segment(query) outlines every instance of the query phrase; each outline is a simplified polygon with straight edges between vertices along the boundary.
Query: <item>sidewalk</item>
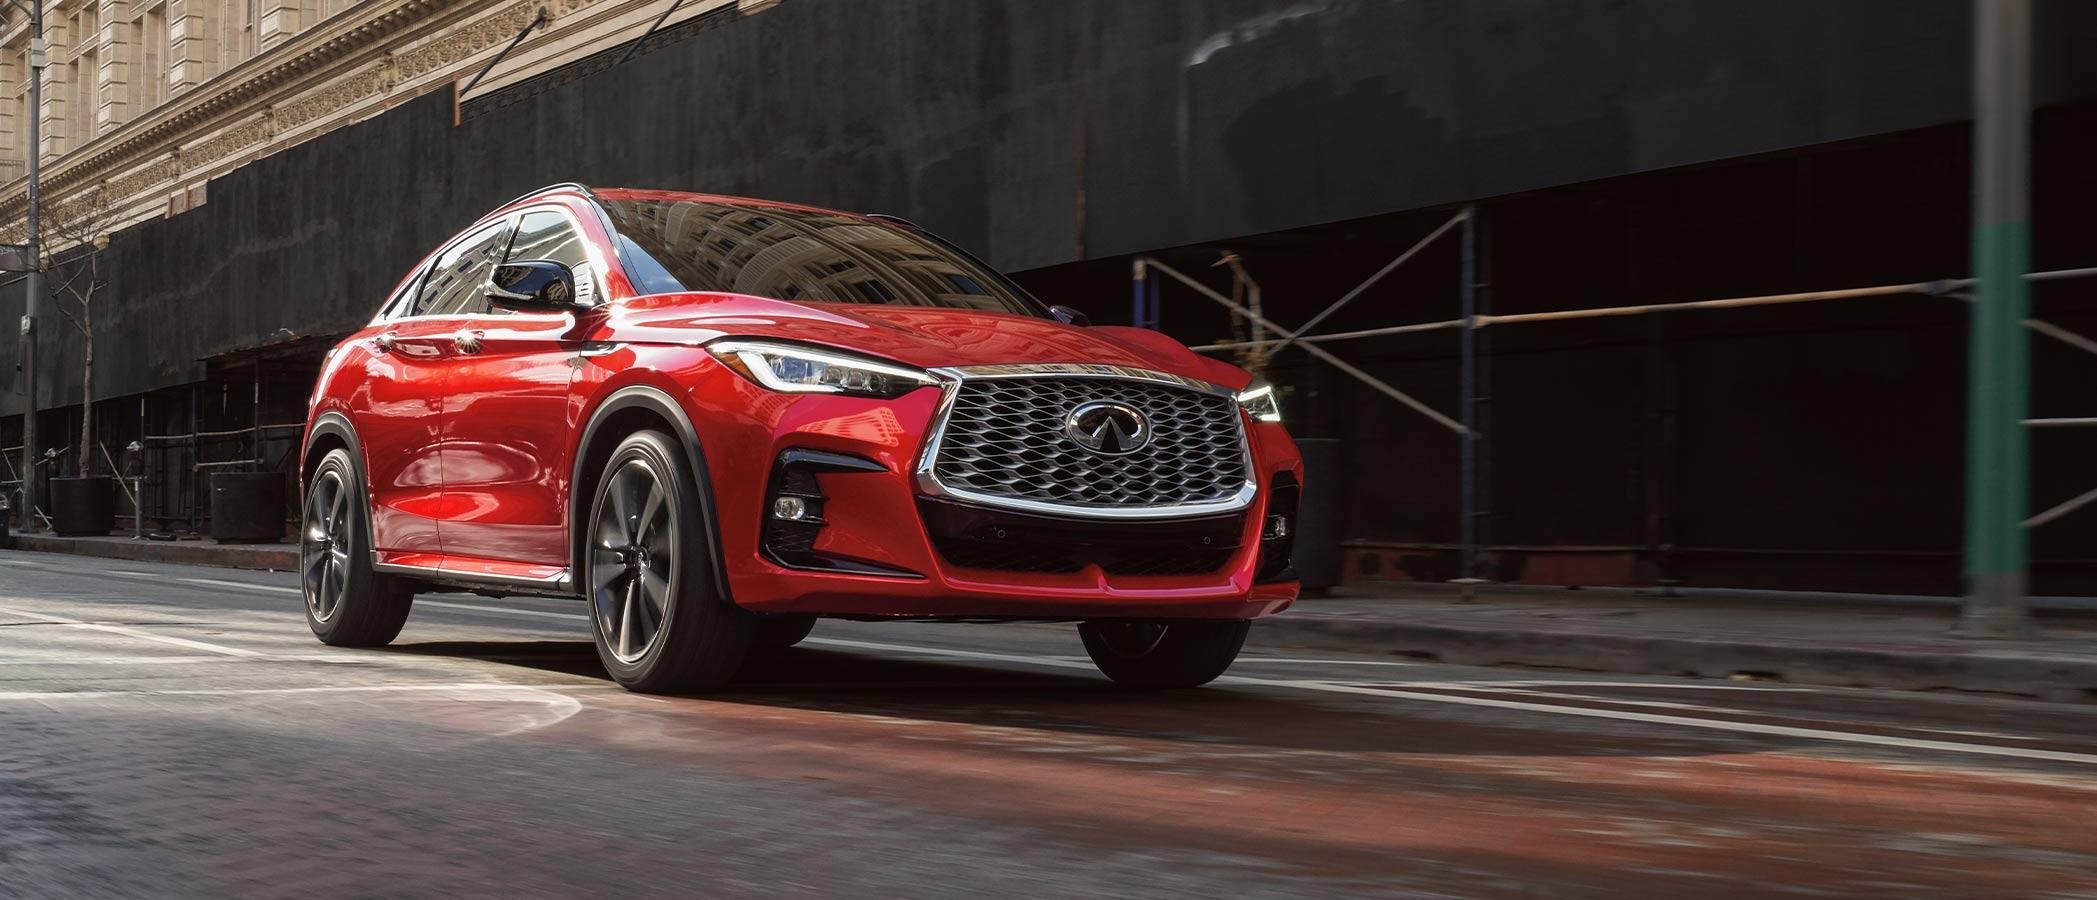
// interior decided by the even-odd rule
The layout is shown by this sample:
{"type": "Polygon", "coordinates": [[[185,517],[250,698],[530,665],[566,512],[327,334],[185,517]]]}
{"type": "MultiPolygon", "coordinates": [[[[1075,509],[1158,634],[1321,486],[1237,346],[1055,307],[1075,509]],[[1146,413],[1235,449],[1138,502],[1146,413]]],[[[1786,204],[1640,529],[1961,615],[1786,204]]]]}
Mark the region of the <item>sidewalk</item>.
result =
{"type": "Polygon", "coordinates": [[[1766,678],[1813,684],[2007,693],[2060,701],[2097,702],[2097,609],[2045,609],[2037,614],[2039,637],[2016,641],[1969,640],[1952,635],[1958,608],[1939,599],[1711,592],[1673,598],[1616,589],[1487,588],[1468,604],[1448,586],[1393,583],[1346,586],[1329,597],[1307,597],[1287,612],[1256,624],[1255,636],[1264,643],[1382,653],[1463,665],[1508,665],[1649,674],[1766,678]]]}
{"type": "Polygon", "coordinates": [[[129,536],[61,537],[44,534],[16,534],[12,536],[16,550],[64,553],[94,557],[248,569],[295,571],[297,567],[297,547],[289,543],[263,544],[220,544],[209,539],[176,541],[137,540],[129,536]]]}

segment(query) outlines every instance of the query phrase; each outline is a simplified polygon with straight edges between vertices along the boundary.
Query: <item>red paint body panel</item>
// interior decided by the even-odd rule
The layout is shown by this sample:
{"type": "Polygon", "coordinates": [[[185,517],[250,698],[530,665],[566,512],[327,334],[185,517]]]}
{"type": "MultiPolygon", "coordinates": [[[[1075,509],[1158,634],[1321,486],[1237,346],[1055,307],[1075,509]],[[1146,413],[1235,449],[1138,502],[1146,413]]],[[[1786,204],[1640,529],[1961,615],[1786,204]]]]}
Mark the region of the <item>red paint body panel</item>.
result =
{"type": "MultiPolygon", "coordinates": [[[[585,427],[606,398],[627,387],[648,386],[676,400],[696,435],[712,493],[725,579],[735,602],[756,612],[875,616],[1252,618],[1280,611],[1296,598],[1296,584],[1254,584],[1269,484],[1278,472],[1303,477],[1301,458],[1282,426],[1243,418],[1260,491],[1244,516],[1241,547],[1221,570],[1203,575],[1109,576],[1093,565],[1070,575],[977,570],[953,566],[940,557],[920,517],[915,470],[938,412],[942,389],[931,385],[892,399],[772,392],[725,367],[701,346],[720,337],[763,338],[821,345],[922,369],[984,365],[1070,363],[1134,367],[1239,389],[1250,379],[1242,370],[1192,352],[1160,333],[1120,327],[1075,327],[1045,318],[948,308],[793,302],[739,294],[698,292],[635,296],[593,202],[576,190],[556,190],[519,201],[483,220],[492,221],[530,204],[561,203],[582,224],[602,295],[598,306],[570,313],[378,320],[331,352],[314,396],[309,428],[325,413],[341,413],[355,428],[370,491],[375,550],[380,562],[441,571],[449,580],[558,578],[568,568],[573,504],[571,475],[585,427]],[[916,574],[904,576],[793,569],[767,558],[761,547],[772,467],[791,448],[831,451],[875,462],[883,471],[821,473],[825,522],[817,552],[916,574]],[[451,338],[462,331],[476,333],[480,351],[463,353],[451,338]],[[393,349],[377,349],[380,335],[392,335],[393,349]]],[[[691,199],[693,195],[601,190],[605,198],[691,199]]]]}

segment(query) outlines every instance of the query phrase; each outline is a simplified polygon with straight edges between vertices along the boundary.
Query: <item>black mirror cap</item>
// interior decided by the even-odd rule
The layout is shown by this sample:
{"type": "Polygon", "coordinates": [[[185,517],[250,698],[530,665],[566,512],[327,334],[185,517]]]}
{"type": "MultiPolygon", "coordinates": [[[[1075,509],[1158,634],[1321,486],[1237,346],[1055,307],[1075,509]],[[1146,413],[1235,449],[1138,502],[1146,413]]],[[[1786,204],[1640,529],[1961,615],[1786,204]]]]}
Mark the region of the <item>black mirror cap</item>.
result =
{"type": "Polygon", "coordinates": [[[562,263],[546,260],[526,260],[496,266],[486,286],[486,293],[493,306],[515,310],[563,310],[575,307],[575,291],[573,273],[562,263]]]}
{"type": "Polygon", "coordinates": [[[1083,327],[1093,324],[1088,315],[1083,312],[1064,305],[1052,305],[1049,310],[1056,319],[1066,324],[1083,327]]]}

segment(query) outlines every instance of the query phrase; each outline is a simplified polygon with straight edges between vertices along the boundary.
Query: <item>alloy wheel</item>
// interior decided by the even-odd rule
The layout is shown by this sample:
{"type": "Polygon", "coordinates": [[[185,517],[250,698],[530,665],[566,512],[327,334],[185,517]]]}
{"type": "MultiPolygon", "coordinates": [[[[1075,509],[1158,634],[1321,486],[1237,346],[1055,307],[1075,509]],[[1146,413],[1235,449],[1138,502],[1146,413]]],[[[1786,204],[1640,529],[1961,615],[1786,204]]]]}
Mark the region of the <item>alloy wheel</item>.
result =
{"type": "Polygon", "coordinates": [[[611,656],[629,665],[641,659],[661,636],[669,613],[678,567],[677,524],[662,477],[645,459],[632,459],[619,466],[605,482],[593,528],[590,579],[593,614],[611,656]]]}
{"type": "Polygon", "coordinates": [[[316,621],[326,622],[334,616],[344,595],[349,561],[349,492],[340,471],[329,469],[317,474],[306,502],[300,542],[301,566],[303,592],[310,611],[316,621]]]}

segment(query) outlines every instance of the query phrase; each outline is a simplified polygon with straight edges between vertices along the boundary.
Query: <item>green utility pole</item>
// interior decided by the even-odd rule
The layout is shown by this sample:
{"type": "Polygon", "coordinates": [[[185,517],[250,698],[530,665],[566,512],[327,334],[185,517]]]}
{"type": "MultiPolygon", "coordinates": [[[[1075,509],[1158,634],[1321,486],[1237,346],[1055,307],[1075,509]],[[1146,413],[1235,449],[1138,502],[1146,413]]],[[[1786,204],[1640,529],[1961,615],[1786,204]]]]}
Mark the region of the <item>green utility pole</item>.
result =
{"type": "Polygon", "coordinates": [[[2029,403],[2029,339],[2023,324],[2028,311],[2031,232],[2028,208],[2028,161],[2030,110],[2030,0],[1975,0],[1974,11],[1975,149],[1972,263],[1978,285],[1971,316],[1964,573],[1968,584],[1959,631],[1974,637],[2015,637],[2029,634],[2031,627],[2026,601],[2028,458],[2024,421],[2029,403]]]}

